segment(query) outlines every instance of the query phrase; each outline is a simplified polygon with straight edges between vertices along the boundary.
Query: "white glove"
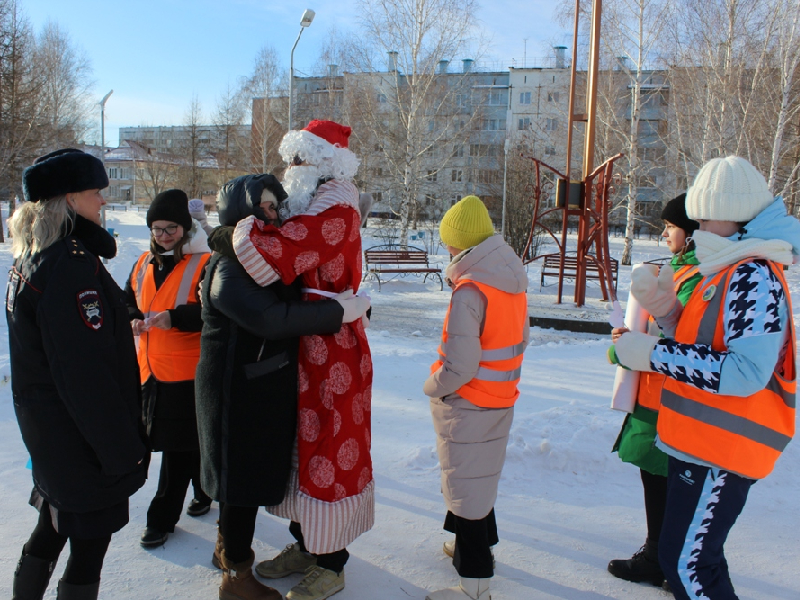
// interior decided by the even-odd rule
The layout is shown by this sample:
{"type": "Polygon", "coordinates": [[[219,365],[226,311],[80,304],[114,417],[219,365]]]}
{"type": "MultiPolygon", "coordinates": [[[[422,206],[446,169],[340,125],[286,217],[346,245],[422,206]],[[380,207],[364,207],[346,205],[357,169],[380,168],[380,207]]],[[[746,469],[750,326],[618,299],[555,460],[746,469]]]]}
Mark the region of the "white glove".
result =
{"type": "Polygon", "coordinates": [[[668,315],[674,307],[677,301],[672,268],[668,265],[664,265],[656,278],[655,265],[645,265],[633,270],[631,274],[631,292],[634,297],[649,314],[656,318],[668,315]]]}
{"type": "Polygon", "coordinates": [[[342,323],[350,323],[362,317],[371,306],[370,300],[365,297],[354,296],[351,288],[333,297],[344,308],[342,323]]]}
{"type": "Polygon", "coordinates": [[[655,346],[658,342],[660,338],[637,332],[627,332],[620,336],[616,341],[614,346],[617,358],[620,364],[634,371],[643,371],[648,372],[653,371],[650,365],[650,359],[655,346]]]}
{"type": "Polygon", "coordinates": [[[198,199],[191,199],[188,204],[189,213],[192,218],[198,221],[200,225],[207,234],[212,230],[207,221],[207,216],[205,210],[205,206],[202,200],[198,199]]]}

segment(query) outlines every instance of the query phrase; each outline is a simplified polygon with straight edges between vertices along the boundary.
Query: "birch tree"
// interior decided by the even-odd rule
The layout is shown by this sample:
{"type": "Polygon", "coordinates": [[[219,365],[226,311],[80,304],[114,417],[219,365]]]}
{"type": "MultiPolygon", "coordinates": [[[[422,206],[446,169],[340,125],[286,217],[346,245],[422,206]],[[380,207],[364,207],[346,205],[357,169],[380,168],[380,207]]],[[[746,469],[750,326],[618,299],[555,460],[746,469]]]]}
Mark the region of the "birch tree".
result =
{"type": "Polygon", "coordinates": [[[433,184],[451,156],[454,138],[468,139],[471,122],[480,112],[464,110],[470,102],[469,74],[444,76],[437,74],[437,67],[464,52],[474,34],[476,2],[472,0],[361,0],[358,4],[361,17],[361,43],[354,48],[355,62],[362,74],[352,86],[353,109],[364,129],[353,131],[363,148],[374,148],[380,155],[390,196],[396,200],[394,208],[400,218],[400,244],[407,244],[408,229],[417,215],[420,197],[428,186],[433,184]]]}

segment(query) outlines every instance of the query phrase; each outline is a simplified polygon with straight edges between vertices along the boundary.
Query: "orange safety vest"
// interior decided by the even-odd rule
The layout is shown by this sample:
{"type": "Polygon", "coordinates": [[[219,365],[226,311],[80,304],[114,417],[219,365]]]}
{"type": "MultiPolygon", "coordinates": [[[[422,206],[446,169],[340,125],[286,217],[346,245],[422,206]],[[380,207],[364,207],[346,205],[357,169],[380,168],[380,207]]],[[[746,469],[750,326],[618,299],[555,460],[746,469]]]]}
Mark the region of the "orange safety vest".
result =
{"type": "MultiPolygon", "coordinates": [[[[654,412],[658,412],[661,404],[661,391],[667,377],[661,373],[651,372],[641,372],[640,375],[637,399],[637,404],[641,407],[654,412]]],[[[698,270],[697,265],[684,265],[674,273],[674,288],[677,293],[683,283],[696,274],[698,270]]],[[[670,266],[665,264],[662,268],[670,266]]],[[[650,317],[651,322],[654,319],[650,317]]]]}
{"type": "MultiPolygon", "coordinates": [[[[203,269],[211,255],[207,253],[186,255],[170,272],[160,287],[156,290],[152,261],[153,255],[149,252],[140,256],[130,281],[138,306],[146,318],[178,306],[197,303],[196,294],[203,269]]],[[[142,384],[152,375],[159,381],[170,382],[193,380],[200,353],[200,332],[185,332],[174,329],[166,330],[152,328],[139,337],[138,359],[142,384]]]]}
{"type": "MultiPolygon", "coordinates": [[[[788,329],[791,334],[791,342],[764,389],[745,397],[716,394],[700,390],[691,385],[668,378],[664,386],[658,424],[658,436],[665,445],[689,457],[750,479],[762,479],[771,472],[778,457],[793,436],[795,428],[796,356],[795,335],[789,291],[780,266],[769,261],[769,267],[782,284],[788,306],[788,329]]],[[[685,307],[678,324],[675,340],[680,343],[710,345],[714,350],[724,352],[727,348],[724,343],[724,307],[730,278],[738,266],[751,260],[744,260],[699,283],[685,307]]]]}
{"type": "MultiPolygon", "coordinates": [[[[504,408],[513,406],[519,394],[517,386],[520,379],[524,348],[523,341],[523,327],[528,327],[527,300],[526,293],[513,294],[501,291],[489,285],[469,280],[461,280],[453,292],[466,283],[477,286],[487,299],[487,305],[483,331],[480,337],[482,352],[478,370],[475,377],[456,391],[459,395],[477,406],[489,408],[504,408]]],[[[439,359],[431,365],[431,373],[435,372],[443,365],[444,353],[442,345],[448,341],[447,328],[450,312],[449,307],[443,326],[442,344],[438,349],[439,359]]]]}

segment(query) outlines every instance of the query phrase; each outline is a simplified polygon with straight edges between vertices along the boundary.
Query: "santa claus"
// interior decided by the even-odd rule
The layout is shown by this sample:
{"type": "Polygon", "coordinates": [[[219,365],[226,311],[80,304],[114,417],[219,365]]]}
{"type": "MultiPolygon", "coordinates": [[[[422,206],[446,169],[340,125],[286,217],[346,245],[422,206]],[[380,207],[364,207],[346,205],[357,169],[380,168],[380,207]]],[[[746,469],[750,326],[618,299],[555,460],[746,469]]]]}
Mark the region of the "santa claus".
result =
{"type": "MultiPolygon", "coordinates": [[[[349,555],[345,547],[374,523],[374,484],[372,476],[370,422],[372,367],[370,351],[362,320],[345,324],[337,334],[308,336],[301,339],[299,362],[298,422],[296,459],[284,502],[267,510],[291,520],[290,531],[297,540],[274,559],[260,563],[256,570],[262,577],[279,578],[299,571],[306,577],[286,595],[289,600],[324,598],[344,588],[344,565],[349,555]]],[[[286,285],[301,277],[306,300],[313,301],[351,289],[357,292],[362,273],[359,201],[359,193],[353,181],[360,160],[348,148],[350,128],[331,121],[312,121],[304,130],[287,132],[278,150],[288,166],[283,184],[288,196],[279,209],[284,222],[279,228],[252,217],[238,223],[232,240],[238,259],[255,281],[264,286],[281,279],[286,285]]]]}

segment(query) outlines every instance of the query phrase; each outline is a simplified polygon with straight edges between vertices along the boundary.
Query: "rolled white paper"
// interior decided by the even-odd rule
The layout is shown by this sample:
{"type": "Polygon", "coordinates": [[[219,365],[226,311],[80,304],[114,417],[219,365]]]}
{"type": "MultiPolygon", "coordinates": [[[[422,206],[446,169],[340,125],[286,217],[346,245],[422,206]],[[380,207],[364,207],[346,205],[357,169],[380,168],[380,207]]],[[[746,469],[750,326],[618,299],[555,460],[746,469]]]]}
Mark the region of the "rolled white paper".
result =
{"type": "MultiPolygon", "coordinates": [[[[636,371],[631,371],[618,366],[616,370],[612,393],[611,408],[629,413],[633,412],[637,398],[640,373],[636,371]]],[[[632,332],[646,332],[648,327],[649,315],[641,306],[629,291],[625,315],[625,326],[632,332]]],[[[633,266],[632,271],[644,265],[638,264],[633,266]]]]}

